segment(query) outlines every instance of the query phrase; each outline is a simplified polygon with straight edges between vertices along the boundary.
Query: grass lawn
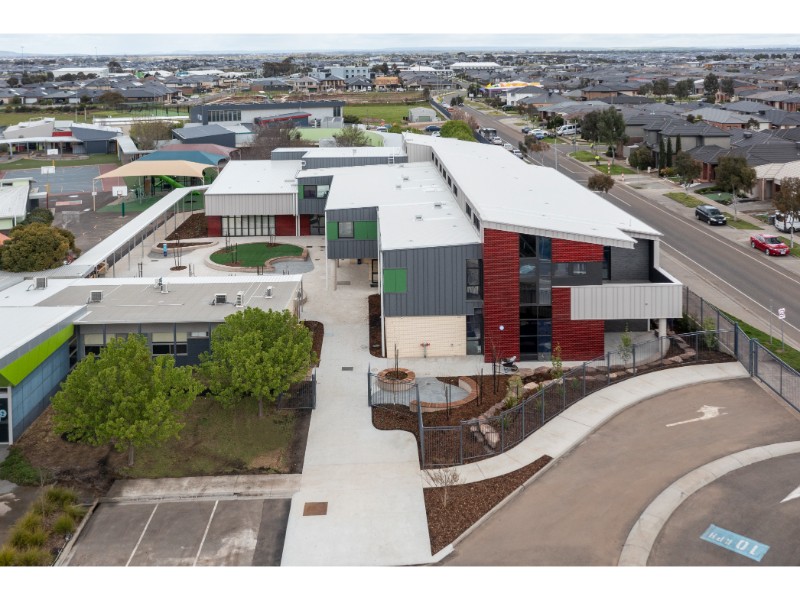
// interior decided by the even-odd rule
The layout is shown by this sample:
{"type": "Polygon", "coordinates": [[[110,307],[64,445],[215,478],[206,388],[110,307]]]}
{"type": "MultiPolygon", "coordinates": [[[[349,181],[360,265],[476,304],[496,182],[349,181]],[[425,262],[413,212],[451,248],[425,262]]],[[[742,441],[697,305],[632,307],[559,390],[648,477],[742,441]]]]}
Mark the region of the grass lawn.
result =
{"type": "Polygon", "coordinates": [[[731,227],[741,230],[762,230],[763,228],[759,226],[743,220],[735,220],[733,215],[724,211],[723,214],[727,219],[727,224],[731,227]]]}
{"type": "Polygon", "coordinates": [[[775,354],[788,365],[796,370],[800,370],[800,352],[788,345],[781,351],[780,326],[777,317],[773,320],[773,335],[771,344],[769,334],[762,331],[738,319],[727,313],[723,313],[730,319],[738,324],[745,334],[752,339],[756,339],[765,347],[775,354]]]}
{"type": "MultiPolygon", "coordinates": [[[[237,266],[250,267],[263,266],[266,260],[278,257],[295,256],[301,256],[303,249],[297,246],[286,244],[282,244],[271,246],[266,243],[260,242],[256,243],[239,244],[236,252],[237,266]]],[[[211,259],[214,263],[225,265],[234,264],[234,249],[216,251],[211,255],[211,259]]]]}
{"type": "Polygon", "coordinates": [[[92,123],[94,117],[137,117],[160,116],[189,116],[185,109],[181,112],[177,112],[171,107],[168,113],[164,110],[134,111],[101,109],[87,110],[85,119],[83,111],[77,111],[77,119],[75,111],[60,112],[43,110],[34,112],[16,113],[0,112],[0,126],[14,125],[23,122],[45,118],[53,118],[57,120],[73,121],[77,123],[92,123]]]}
{"type": "Polygon", "coordinates": [[[671,192],[664,195],[671,199],[680,203],[689,208],[696,208],[696,207],[704,204],[704,202],[688,194],[681,192],[671,192]]]}
{"type": "Polygon", "coordinates": [[[173,439],[161,446],[137,450],[134,466],[125,470],[124,475],[135,478],[183,477],[236,472],[253,468],[268,468],[282,472],[293,433],[294,415],[289,411],[276,411],[265,406],[265,418],[258,419],[256,403],[247,401],[231,408],[225,408],[211,398],[199,397],[187,414],[186,426],[182,431],[179,439],[173,439]]]}
{"type": "Polygon", "coordinates": [[[66,167],[85,166],[103,164],[108,164],[121,165],[115,154],[98,154],[96,155],[89,155],[85,158],[81,159],[59,160],[54,160],[23,159],[10,163],[3,163],[2,170],[7,171],[25,169],[37,169],[43,166],[47,166],[66,167]]]}
{"type": "Polygon", "coordinates": [[[591,152],[583,150],[579,150],[570,154],[571,157],[583,162],[593,162],[595,159],[595,154],[591,152]]]}
{"type": "Polygon", "coordinates": [[[732,193],[720,192],[715,192],[705,193],[701,191],[702,192],[697,192],[712,200],[725,204],[730,204],[732,197],[732,193]]]}
{"type": "Polygon", "coordinates": [[[605,165],[601,163],[599,166],[594,166],[595,169],[604,174],[616,175],[627,174],[635,174],[635,171],[629,168],[620,166],[619,164],[611,165],[609,174],[609,168],[607,164],[605,165]]]}
{"type": "Polygon", "coordinates": [[[410,109],[416,107],[430,107],[430,104],[423,102],[416,104],[385,104],[345,105],[344,110],[344,116],[356,116],[364,123],[379,123],[382,121],[387,124],[396,124],[402,126],[407,122],[402,119],[408,116],[410,109]]]}
{"type": "MultiPolygon", "coordinates": [[[[325,138],[331,138],[341,130],[333,128],[303,128],[299,130],[303,139],[316,142],[325,138]]],[[[375,132],[365,131],[366,134],[372,146],[383,146],[383,138],[375,132]]]]}

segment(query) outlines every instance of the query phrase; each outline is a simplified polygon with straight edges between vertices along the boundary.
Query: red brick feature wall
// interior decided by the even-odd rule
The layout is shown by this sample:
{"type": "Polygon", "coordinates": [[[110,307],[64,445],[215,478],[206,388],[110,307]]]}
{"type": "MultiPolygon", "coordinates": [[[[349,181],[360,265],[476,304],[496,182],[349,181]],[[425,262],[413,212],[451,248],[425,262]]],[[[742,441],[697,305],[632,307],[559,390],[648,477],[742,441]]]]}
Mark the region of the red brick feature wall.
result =
{"type": "Polygon", "coordinates": [[[520,334],[519,321],[519,241],[517,233],[488,229],[483,231],[483,266],[485,362],[493,362],[493,346],[500,357],[520,356],[519,343],[520,334]],[[500,324],[504,327],[504,331],[499,330],[500,324]]]}
{"type": "Polygon", "coordinates": [[[292,215],[275,215],[275,225],[276,235],[281,236],[296,236],[295,217],[292,215]]]}
{"type": "Polygon", "coordinates": [[[311,235],[310,230],[310,221],[311,215],[304,214],[299,216],[300,222],[300,235],[303,236],[311,235]]]}
{"type": "Polygon", "coordinates": [[[553,262],[602,262],[603,258],[603,246],[594,244],[558,239],[552,239],[551,245],[552,259],[553,262]]]}
{"type": "Polygon", "coordinates": [[[211,237],[222,237],[222,227],[221,216],[207,216],[206,218],[207,222],[208,236],[211,237]]]}
{"type": "Polygon", "coordinates": [[[600,320],[571,320],[571,288],[552,288],[552,346],[554,350],[560,344],[562,360],[589,360],[604,354],[604,322],[600,320]]]}

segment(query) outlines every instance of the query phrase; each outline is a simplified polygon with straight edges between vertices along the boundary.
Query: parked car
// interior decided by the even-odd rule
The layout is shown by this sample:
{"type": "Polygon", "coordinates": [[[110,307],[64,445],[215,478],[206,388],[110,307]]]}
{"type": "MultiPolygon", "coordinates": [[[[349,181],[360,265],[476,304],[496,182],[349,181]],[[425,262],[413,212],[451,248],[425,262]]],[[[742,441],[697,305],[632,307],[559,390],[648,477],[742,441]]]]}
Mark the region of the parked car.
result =
{"type": "Polygon", "coordinates": [[[512,144],[508,143],[504,143],[503,145],[504,149],[508,150],[510,152],[514,150],[514,146],[512,144]]]}
{"type": "Polygon", "coordinates": [[[526,126],[521,128],[521,131],[523,134],[527,134],[533,131],[534,128],[529,126],[526,126]]]}
{"type": "Polygon", "coordinates": [[[512,152],[514,155],[515,156],[521,159],[523,159],[524,158],[522,152],[518,149],[514,149],[512,152]]]}
{"type": "Polygon", "coordinates": [[[535,138],[539,140],[543,139],[547,136],[547,132],[541,129],[538,128],[534,129],[530,129],[529,134],[534,136],[535,138]]]}
{"type": "Polygon", "coordinates": [[[793,213],[788,213],[776,212],[774,216],[774,225],[777,230],[787,233],[800,230],[800,215],[793,213]]]}
{"type": "Polygon", "coordinates": [[[437,125],[427,125],[424,130],[427,132],[437,132],[441,130],[441,127],[437,125]]]}
{"type": "Polygon", "coordinates": [[[492,144],[499,145],[505,144],[504,143],[503,139],[499,137],[496,137],[492,139],[492,144]]]}
{"type": "Polygon", "coordinates": [[[789,248],[785,243],[781,242],[779,238],[771,235],[758,234],[750,237],[750,246],[756,249],[762,250],[768,255],[789,255],[789,248]]]}
{"type": "Polygon", "coordinates": [[[580,133],[580,127],[576,124],[566,124],[557,128],[556,133],[557,135],[562,136],[575,135],[580,133]]]}
{"type": "Polygon", "coordinates": [[[711,225],[725,225],[727,221],[726,217],[716,207],[709,205],[702,205],[697,207],[696,208],[695,215],[698,220],[705,221],[711,225]]]}

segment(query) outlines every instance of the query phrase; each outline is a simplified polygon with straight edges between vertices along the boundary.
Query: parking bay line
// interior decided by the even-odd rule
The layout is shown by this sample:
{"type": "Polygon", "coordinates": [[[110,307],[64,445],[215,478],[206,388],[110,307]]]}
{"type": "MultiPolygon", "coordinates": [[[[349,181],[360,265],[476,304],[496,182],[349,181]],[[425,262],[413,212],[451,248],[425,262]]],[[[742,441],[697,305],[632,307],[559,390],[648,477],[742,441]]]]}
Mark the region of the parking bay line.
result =
{"type": "Polygon", "coordinates": [[[203,547],[213,519],[219,501],[218,500],[214,502],[214,506],[210,515],[202,538],[195,558],[192,566],[196,566],[203,547]]]}
{"type": "Polygon", "coordinates": [[[130,564],[142,540],[157,509],[159,505],[157,503],[146,523],[141,534],[125,566],[128,567],[130,564]]]}

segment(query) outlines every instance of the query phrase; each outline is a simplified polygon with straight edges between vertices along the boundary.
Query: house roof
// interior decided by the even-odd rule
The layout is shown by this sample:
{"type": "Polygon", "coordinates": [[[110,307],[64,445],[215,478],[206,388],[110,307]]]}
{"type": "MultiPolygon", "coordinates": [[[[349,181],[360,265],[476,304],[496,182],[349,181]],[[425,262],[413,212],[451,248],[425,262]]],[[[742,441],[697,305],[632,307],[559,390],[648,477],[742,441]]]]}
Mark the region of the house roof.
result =
{"type": "Polygon", "coordinates": [[[756,175],[758,179],[771,179],[779,183],[786,178],[800,178],[800,160],[778,164],[774,163],[755,166],[756,175]]]}
{"type": "Polygon", "coordinates": [[[24,219],[27,213],[27,206],[29,187],[28,185],[13,185],[9,186],[4,186],[0,187],[0,218],[13,218],[24,219]]]}

